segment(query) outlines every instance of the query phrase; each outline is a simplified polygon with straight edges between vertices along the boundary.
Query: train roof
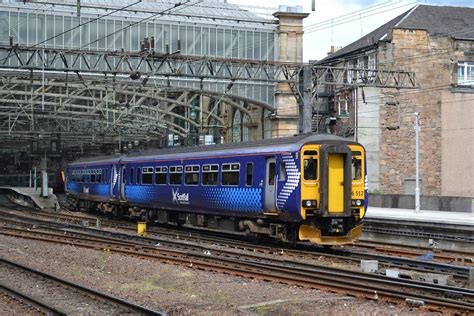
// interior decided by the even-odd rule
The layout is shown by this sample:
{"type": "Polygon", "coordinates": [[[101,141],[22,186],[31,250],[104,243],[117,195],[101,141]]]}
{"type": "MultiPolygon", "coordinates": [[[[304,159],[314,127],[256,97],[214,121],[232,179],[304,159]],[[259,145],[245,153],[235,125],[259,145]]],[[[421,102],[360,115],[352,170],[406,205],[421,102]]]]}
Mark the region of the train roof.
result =
{"type": "Polygon", "coordinates": [[[120,155],[100,157],[81,159],[74,162],[70,165],[106,163],[112,163],[121,161],[126,162],[131,162],[148,158],[152,158],[158,156],[164,158],[203,157],[213,153],[217,153],[221,155],[231,154],[260,153],[282,151],[295,151],[300,149],[304,144],[313,143],[313,144],[324,143],[343,142],[349,144],[357,144],[357,143],[340,137],[328,134],[302,134],[290,137],[284,137],[268,139],[256,141],[212,145],[195,147],[175,147],[131,153],[124,155],[120,155]]]}
{"type": "Polygon", "coordinates": [[[72,166],[87,164],[106,163],[117,163],[125,156],[122,154],[117,154],[113,155],[101,156],[82,158],[68,164],[72,166]]]}

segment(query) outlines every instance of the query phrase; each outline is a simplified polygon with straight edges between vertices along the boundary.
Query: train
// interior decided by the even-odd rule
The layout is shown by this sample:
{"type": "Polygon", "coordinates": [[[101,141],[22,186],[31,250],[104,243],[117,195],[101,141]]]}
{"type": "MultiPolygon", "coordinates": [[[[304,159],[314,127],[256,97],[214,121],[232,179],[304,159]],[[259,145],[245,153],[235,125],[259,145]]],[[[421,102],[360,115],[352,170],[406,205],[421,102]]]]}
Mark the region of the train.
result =
{"type": "Polygon", "coordinates": [[[65,190],[69,204],[79,210],[93,210],[114,216],[124,216],[155,223],[192,226],[197,228],[223,231],[265,238],[272,238],[287,242],[307,241],[327,246],[351,243],[362,234],[362,220],[366,212],[368,195],[365,148],[359,143],[332,135],[304,134],[291,137],[274,138],[259,141],[192,147],[179,147],[100,157],[85,158],[69,163],[65,171],[65,190]]]}

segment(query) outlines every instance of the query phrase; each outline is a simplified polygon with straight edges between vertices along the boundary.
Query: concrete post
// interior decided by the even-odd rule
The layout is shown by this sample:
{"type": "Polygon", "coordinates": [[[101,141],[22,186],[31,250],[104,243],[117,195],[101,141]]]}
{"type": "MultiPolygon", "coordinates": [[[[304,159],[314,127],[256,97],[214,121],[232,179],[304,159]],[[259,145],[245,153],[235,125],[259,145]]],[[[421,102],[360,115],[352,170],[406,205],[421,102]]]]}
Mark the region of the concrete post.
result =
{"type": "Polygon", "coordinates": [[[42,181],[41,192],[41,196],[47,198],[48,196],[48,175],[46,171],[42,171],[42,181]]]}
{"type": "Polygon", "coordinates": [[[415,198],[415,213],[419,213],[420,211],[420,196],[419,175],[419,135],[420,129],[419,120],[420,114],[419,112],[415,112],[415,127],[416,149],[416,177],[415,198]]]}

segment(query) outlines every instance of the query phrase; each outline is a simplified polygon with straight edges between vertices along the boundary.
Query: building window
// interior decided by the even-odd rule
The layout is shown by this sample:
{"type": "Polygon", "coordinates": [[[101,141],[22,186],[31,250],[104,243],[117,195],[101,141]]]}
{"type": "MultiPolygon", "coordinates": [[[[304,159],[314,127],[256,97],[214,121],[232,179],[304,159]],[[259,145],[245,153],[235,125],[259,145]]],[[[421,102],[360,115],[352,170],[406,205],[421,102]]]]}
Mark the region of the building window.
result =
{"type": "Polygon", "coordinates": [[[474,62],[467,62],[466,61],[458,63],[458,84],[461,85],[474,85],[474,62]]]}
{"type": "Polygon", "coordinates": [[[234,114],[232,128],[232,142],[238,142],[242,141],[242,115],[240,111],[238,110],[236,110],[234,114]]]}
{"type": "Polygon", "coordinates": [[[375,69],[376,71],[376,55],[374,54],[370,54],[368,57],[368,67],[367,67],[369,70],[369,79],[373,79],[374,78],[376,74],[375,69]]]}
{"type": "Polygon", "coordinates": [[[242,125],[242,140],[245,141],[249,141],[249,130],[248,125],[251,123],[250,118],[249,116],[244,114],[243,116],[242,125]]]}

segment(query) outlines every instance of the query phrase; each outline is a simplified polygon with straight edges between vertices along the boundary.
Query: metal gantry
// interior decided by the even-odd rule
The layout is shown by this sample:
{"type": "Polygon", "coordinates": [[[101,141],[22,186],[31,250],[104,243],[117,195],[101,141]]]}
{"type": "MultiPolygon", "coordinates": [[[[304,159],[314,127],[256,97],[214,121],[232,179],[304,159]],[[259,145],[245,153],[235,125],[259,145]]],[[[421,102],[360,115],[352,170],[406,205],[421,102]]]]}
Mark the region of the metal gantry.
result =
{"type": "MultiPolygon", "coordinates": [[[[59,133],[73,141],[96,139],[113,140],[119,137],[140,138],[161,137],[170,132],[183,136],[187,134],[192,126],[202,128],[211,119],[225,129],[225,121],[217,111],[202,109],[198,121],[189,115],[196,99],[206,96],[235,108],[250,116],[248,108],[241,105],[245,103],[264,108],[271,113],[275,111],[274,106],[258,99],[251,99],[233,92],[232,85],[239,83],[273,86],[279,83],[287,83],[300,104],[300,113],[310,113],[313,99],[324,85],[347,86],[368,86],[384,88],[416,88],[415,76],[412,72],[346,68],[308,64],[215,58],[203,56],[189,56],[177,54],[159,54],[152,51],[135,52],[78,50],[35,48],[13,45],[0,47],[0,133],[13,139],[23,139],[38,134],[59,133]],[[221,82],[215,92],[205,88],[208,83],[221,82]],[[176,79],[193,83],[175,86],[176,79]],[[353,80],[347,81],[348,73],[353,80]]],[[[299,130],[307,131],[308,121],[299,130]]],[[[300,121],[309,119],[304,114],[300,121]]]]}

